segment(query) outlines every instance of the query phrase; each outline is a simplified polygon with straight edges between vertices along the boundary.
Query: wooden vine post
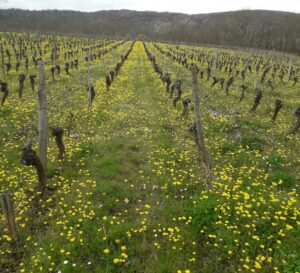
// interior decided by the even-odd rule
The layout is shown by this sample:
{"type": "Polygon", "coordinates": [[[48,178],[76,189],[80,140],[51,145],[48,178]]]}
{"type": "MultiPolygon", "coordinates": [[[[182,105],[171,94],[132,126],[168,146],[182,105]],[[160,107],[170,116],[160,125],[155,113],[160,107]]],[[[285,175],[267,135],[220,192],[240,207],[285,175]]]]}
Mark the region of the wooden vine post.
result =
{"type": "Polygon", "coordinates": [[[53,55],[52,59],[53,61],[53,65],[57,64],[56,63],[57,55],[57,36],[55,35],[53,35],[53,55]]]}
{"type": "Polygon", "coordinates": [[[209,188],[213,187],[212,186],[213,173],[212,172],[212,162],[209,154],[206,148],[204,136],[204,130],[201,118],[201,114],[199,104],[199,97],[200,89],[198,85],[197,75],[197,71],[195,65],[192,70],[192,97],[194,101],[194,105],[195,121],[196,128],[195,132],[196,136],[196,140],[200,155],[202,163],[203,166],[207,175],[207,180],[209,188]]]}
{"type": "Polygon", "coordinates": [[[291,74],[291,72],[292,62],[290,57],[289,62],[288,75],[288,80],[290,80],[291,74]]]}
{"type": "Polygon", "coordinates": [[[5,193],[0,195],[0,200],[2,209],[4,213],[8,228],[8,232],[11,239],[11,243],[14,244],[16,243],[17,239],[17,233],[15,221],[15,217],[13,205],[12,194],[10,193],[5,193]]]}
{"type": "Polygon", "coordinates": [[[1,54],[1,63],[3,75],[5,75],[5,68],[4,53],[3,45],[1,42],[0,46],[1,54]]]}
{"type": "Polygon", "coordinates": [[[87,87],[89,94],[88,107],[89,111],[92,111],[92,95],[91,78],[91,41],[89,38],[89,47],[87,59],[87,82],[88,86],[87,87]]]}
{"type": "Polygon", "coordinates": [[[89,94],[88,107],[91,112],[92,109],[92,97],[91,82],[90,69],[91,53],[91,47],[89,46],[88,56],[87,73],[88,90],[89,94]]]}
{"type": "Polygon", "coordinates": [[[22,41],[23,43],[22,39],[22,35],[19,40],[19,57],[21,61],[22,59],[22,41]]]}
{"type": "Polygon", "coordinates": [[[43,167],[43,168],[46,174],[47,172],[47,114],[46,101],[45,80],[45,72],[44,63],[43,61],[39,61],[39,78],[38,99],[39,106],[38,111],[38,120],[39,142],[39,157],[43,167]]]}

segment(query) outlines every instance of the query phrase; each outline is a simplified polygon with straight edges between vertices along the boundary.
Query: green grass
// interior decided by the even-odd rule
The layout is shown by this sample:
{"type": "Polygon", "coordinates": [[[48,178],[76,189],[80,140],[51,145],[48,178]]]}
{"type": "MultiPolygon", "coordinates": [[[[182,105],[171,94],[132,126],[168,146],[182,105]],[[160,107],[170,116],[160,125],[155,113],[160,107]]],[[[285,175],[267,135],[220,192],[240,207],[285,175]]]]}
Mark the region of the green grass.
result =
{"type": "MultiPolygon", "coordinates": [[[[199,80],[201,89],[206,91],[200,94],[206,142],[214,162],[214,185],[210,191],[206,186],[206,176],[199,159],[199,154],[188,128],[193,121],[193,106],[187,119],[181,117],[182,107],[180,102],[175,110],[159,78],[155,73],[140,43],[137,43],[111,88],[110,98],[105,95],[104,75],[108,70],[99,60],[94,63],[91,73],[97,92],[92,114],[87,111],[83,83],[84,67],[71,77],[73,81],[69,89],[64,87],[70,83],[70,78],[65,76],[51,85],[49,119],[51,124],[67,125],[69,112],[74,112],[74,124],[71,134],[76,134],[77,138],[64,136],[67,152],[62,163],[56,161],[57,150],[52,138],[49,147],[49,184],[55,189],[41,196],[34,192],[36,177],[33,169],[20,167],[18,155],[24,137],[10,140],[0,154],[4,159],[1,163],[5,172],[0,178],[7,188],[15,192],[16,210],[20,232],[20,246],[16,254],[12,256],[10,244],[1,237],[1,267],[14,272],[23,269],[27,272],[96,272],[125,272],[170,273],[183,271],[214,273],[256,272],[297,272],[299,265],[299,196],[299,176],[298,167],[299,134],[291,138],[285,135],[292,122],[288,113],[295,105],[296,90],[288,88],[287,106],[280,113],[276,124],[271,123],[269,114],[273,100],[273,94],[266,94],[255,115],[248,113],[254,96],[251,92],[246,94],[245,101],[237,105],[238,94],[233,87],[228,97],[216,88],[209,90],[210,83],[199,80]],[[262,269],[255,270],[255,261],[261,265],[262,269]],[[59,90],[65,90],[69,97],[61,94],[59,90]],[[58,108],[53,108],[53,103],[58,104],[58,108]],[[32,189],[31,196],[27,189],[32,189]]],[[[184,96],[190,96],[190,71],[165,57],[149,44],[161,67],[165,64],[174,80],[179,74],[183,81],[184,96]]],[[[36,124],[32,93],[12,119],[5,130],[6,134],[20,128],[20,124],[36,124]]],[[[13,116],[13,106],[19,102],[15,99],[5,108],[0,108],[0,115],[13,116]]],[[[114,53],[125,53],[126,45],[114,53]]],[[[113,61],[114,52],[104,58],[113,61]]],[[[246,81],[252,82],[255,77],[254,72],[246,81]]],[[[213,71],[228,76],[225,72],[213,71]]]]}

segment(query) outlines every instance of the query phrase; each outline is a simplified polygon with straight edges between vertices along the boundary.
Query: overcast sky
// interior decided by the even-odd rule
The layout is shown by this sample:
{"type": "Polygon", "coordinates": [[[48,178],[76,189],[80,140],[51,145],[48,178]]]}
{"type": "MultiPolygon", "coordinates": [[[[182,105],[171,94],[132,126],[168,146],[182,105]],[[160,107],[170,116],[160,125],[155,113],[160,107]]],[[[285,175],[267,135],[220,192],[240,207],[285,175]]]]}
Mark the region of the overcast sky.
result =
{"type": "Polygon", "coordinates": [[[244,9],[262,9],[288,11],[300,13],[300,0],[0,0],[0,8],[17,8],[34,10],[49,9],[62,9],[86,11],[92,11],[112,9],[148,10],[155,11],[162,11],[179,12],[191,14],[215,12],[244,9]]]}

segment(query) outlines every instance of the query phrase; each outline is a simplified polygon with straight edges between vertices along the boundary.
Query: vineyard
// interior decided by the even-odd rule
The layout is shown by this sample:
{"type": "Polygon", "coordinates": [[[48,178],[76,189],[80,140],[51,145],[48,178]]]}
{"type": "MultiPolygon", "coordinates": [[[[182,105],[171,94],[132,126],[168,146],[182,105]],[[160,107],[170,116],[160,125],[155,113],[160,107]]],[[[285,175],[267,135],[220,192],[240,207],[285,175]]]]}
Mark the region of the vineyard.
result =
{"type": "Polygon", "coordinates": [[[14,33],[0,33],[0,104],[0,272],[58,272],[62,273],[77,272],[217,273],[256,272],[293,273],[300,272],[300,157],[300,57],[276,52],[252,50],[236,50],[136,41],[111,40],[94,37],[14,33]]]}

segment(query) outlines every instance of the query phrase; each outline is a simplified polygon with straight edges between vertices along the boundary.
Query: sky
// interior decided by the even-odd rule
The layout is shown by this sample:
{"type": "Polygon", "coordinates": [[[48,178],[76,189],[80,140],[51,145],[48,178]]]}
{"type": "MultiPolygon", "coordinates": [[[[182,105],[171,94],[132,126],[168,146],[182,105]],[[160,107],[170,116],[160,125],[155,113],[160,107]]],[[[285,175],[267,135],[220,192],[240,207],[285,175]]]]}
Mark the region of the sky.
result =
{"type": "Polygon", "coordinates": [[[138,10],[179,12],[183,13],[192,14],[216,12],[237,10],[244,9],[261,9],[285,11],[295,12],[300,13],[300,0],[84,0],[6,0],[0,0],[0,8],[15,8],[35,10],[50,9],[57,9],[62,10],[62,9],[86,11],[91,11],[117,9],[123,9],[138,10]]]}

